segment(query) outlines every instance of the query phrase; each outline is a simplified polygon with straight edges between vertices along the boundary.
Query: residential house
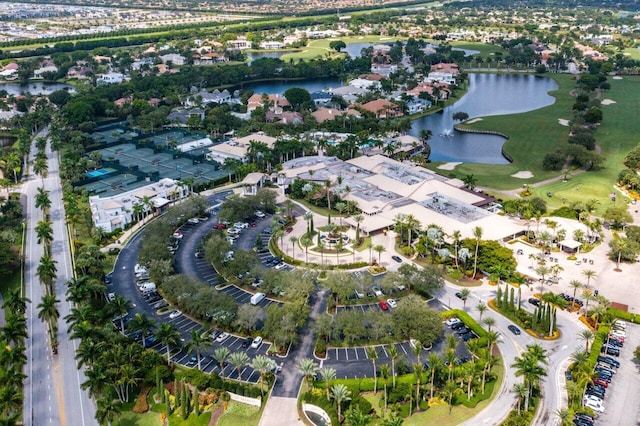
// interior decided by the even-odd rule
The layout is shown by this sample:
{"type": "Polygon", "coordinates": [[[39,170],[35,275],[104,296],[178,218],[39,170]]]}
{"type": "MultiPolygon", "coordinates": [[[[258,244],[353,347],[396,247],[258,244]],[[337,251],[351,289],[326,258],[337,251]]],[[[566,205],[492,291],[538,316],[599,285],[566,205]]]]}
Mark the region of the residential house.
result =
{"type": "Polygon", "coordinates": [[[260,48],[267,50],[277,50],[282,49],[286,47],[284,43],[279,41],[275,41],[271,40],[272,41],[264,41],[260,43],[260,48]]]}
{"type": "Polygon", "coordinates": [[[186,60],[186,58],[182,55],[175,53],[171,53],[169,54],[162,55],[161,54],[160,59],[164,65],[165,64],[171,63],[171,65],[176,66],[180,66],[185,64],[186,60]]]}
{"type": "Polygon", "coordinates": [[[177,109],[170,112],[167,118],[170,123],[178,125],[186,125],[186,124],[191,116],[199,116],[202,121],[205,117],[205,110],[198,108],[192,108],[190,109],[177,109]]]}
{"type": "Polygon", "coordinates": [[[266,107],[270,106],[283,108],[290,108],[291,106],[287,99],[277,94],[271,94],[267,96],[266,103],[262,94],[254,94],[248,99],[247,104],[247,111],[250,112],[254,110],[259,107],[266,107]]]}
{"type": "Polygon", "coordinates": [[[457,64],[453,63],[440,63],[432,65],[430,71],[433,72],[437,72],[450,74],[454,76],[455,77],[457,77],[459,73],[459,67],[457,64]]]}
{"type": "Polygon", "coordinates": [[[355,87],[371,91],[375,91],[381,87],[381,85],[380,81],[376,81],[365,79],[357,78],[351,81],[350,80],[349,85],[355,87]]]}
{"type": "Polygon", "coordinates": [[[256,195],[258,191],[264,184],[266,175],[264,173],[254,172],[248,174],[241,182],[243,194],[244,196],[251,195],[256,195]]]}
{"type": "Polygon", "coordinates": [[[432,82],[441,82],[446,83],[449,85],[456,85],[456,78],[453,74],[445,72],[430,72],[427,77],[425,81],[432,82]]]}
{"type": "Polygon", "coordinates": [[[390,63],[371,63],[371,72],[383,76],[388,77],[392,73],[396,73],[398,70],[398,65],[390,63]]]}
{"type": "Polygon", "coordinates": [[[289,111],[284,111],[280,108],[276,108],[273,110],[266,111],[265,118],[267,122],[277,122],[283,124],[290,124],[295,126],[303,123],[304,119],[301,113],[297,112],[289,111]]]}
{"type": "Polygon", "coordinates": [[[125,105],[131,104],[133,101],[133,96],[131,95],[129,96],[120,98],[114,101],[114,105],[119,106],[117,107],[122,107],[125,105]]]}
{"type": "Polygon", "coordinates": [[[104,74],[98,74],[96,80],[98,85],[105,85],[118,84],[124,82],[124,74],[120,73],[112,72],[104,74]]]}
{"type": "Polygon", "coordinates": [[[202,66],[211,65],[219,63],[228,62],[227,56],[223,53],[216,52],[210,51],[212,52],[208,52],[200,54],[193,54],[193,64],[198,66],[202,66]]]}
{"type": "Polygon", "coordinates": [[[246,37],[241,36],[235,40],[231,40],[227,41],[227,47],[230,49],[234,49],[241,50],[250,49],[252,44],[251,41],[246,40],[246,37]]]}
{"type": "Polygon", "coordinates": [[[67,74],[67,78],[72,79],[89,79],[93,73],[93,68],[86,66],[81,66],[73,66],[69,68],[67,74]]]}
{"type": "Polygon", "coordinates": [[[363,109],[372,113],[377,118],[390,118],[403,116],[403,113],[399,105],[384,99],[379,99],[373,101],[367,102],[359,107],[363,109]]]}
{"type": "Polygon", "coordinates": [[[357,118],[361,118],[361,113],[354,109],[341,110],[322,107],[311,113],[313,117],[318,123],[322,123],[326,121],[332,121],[336,119],[336,118],[340,118],[346,115],[348,116],[352,116],[357,118]]]}
{"type": "Polygon", "coordinates": [[[351,103],[356,102],[359,97],[364,95],[368,93],[368,90],[353,86],[343,86],[341,87],[328,89],[328,93],[333,95],[342,97],[346,102],[351,103]]]}
{"type": "Polygon", "coordinates": [[[41,63],[40,68],[33,70],[33,79],[43,79],[48,74],[56,74],[58,71],[58,69],[52,61],[48,60],[41,63]]]}
{"type": "Polygon", "coordinates": [[[312,100],[316,106],[324,106],[331,102],[332,96],[330,93],[322,91],[317,91],[310,94],[312,100]]]}
{"type": "Polygon", "coordinates": [[[215,104],[219,105],[230,102],[232,100],[232,96],[229,91],[225,89],[222,91],[216,90],[209,92],[202,90],[190,96],[185,100],[184,105],[186,107],[191,107],[200,105],[204,106],[210,104],[215,104]]]}

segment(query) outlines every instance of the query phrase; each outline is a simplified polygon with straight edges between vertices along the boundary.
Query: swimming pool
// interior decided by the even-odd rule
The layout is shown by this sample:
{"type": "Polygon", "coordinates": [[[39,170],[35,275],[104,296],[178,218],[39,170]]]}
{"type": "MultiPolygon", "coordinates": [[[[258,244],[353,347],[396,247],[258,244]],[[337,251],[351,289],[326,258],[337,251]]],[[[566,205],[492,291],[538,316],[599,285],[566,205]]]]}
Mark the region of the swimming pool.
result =
{"type": "Polygon", "coordinates": [[[94,178],[99,177],[115,172],[115,169],[109,168],[101,168],[103,169],[99,169],[89,172],[87,172],[86,175],[89,178],[94,178]]]}

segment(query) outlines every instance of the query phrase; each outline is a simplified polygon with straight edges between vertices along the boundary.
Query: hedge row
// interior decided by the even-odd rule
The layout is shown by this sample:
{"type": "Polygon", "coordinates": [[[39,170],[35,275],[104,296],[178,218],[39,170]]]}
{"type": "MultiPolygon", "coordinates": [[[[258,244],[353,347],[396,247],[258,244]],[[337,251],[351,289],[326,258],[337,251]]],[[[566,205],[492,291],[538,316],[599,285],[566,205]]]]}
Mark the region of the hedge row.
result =
{"type": "Polygon", "coordinates": [[[596,366],[598,356],[600,356],[600,351],[607,339],[610,329],[609,327],[604,325],[600,325],[597,332],[595,337],[591,345],[588,363],[589,363],[589,370],[591,370],[596,366]]]}
{"type": "Polygon", "coordinates": [[[607,313],[616,318],[629,322],[640,324],[640,315],[628,312],[613,308],[608,308],[607,313]]]}

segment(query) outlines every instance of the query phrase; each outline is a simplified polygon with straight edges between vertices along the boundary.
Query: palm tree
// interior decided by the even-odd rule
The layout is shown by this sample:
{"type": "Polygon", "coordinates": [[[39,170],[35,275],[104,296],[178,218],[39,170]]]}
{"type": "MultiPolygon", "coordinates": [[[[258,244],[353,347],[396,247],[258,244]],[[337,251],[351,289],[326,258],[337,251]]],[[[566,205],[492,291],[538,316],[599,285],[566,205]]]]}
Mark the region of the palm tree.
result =
{"type": "Polygon", "coordinates": [[[582,295],[582,297],[585,301],[585,315],[588,311],[589,303],[596,300],[596,296],[590,291],[586,290],[583,290],[582,295]]]}
{"type": "Polygon", "coordinates": [[[336,377],[336,371],[334,368],[328,367],[323,367],[319,369],[319,373],[321,378],[325,385],[326,395],[328,402],[330,399],[329,389],[330,381],[335,379],[336,377]]]}
{"type": "Polygon", "coordinates": [[[593,340],[596,336],[593,332],[587,328],[578,333],[578,338],[579,336],[580,340],[584,340],[585,346],[584,351],[588,353],[589,351],[589,346],[593,340]]]}
{"type": "Polygon", "coordinates": [[[337,405],[338,419],[342,418],[341,417],[341,404],[345,401],[351,400],[351,393],[348,389],[345,384],[336,384],[331,387],[331,393],[333,398],[337,405]]]}
{"type": "Polygon", "coordinates": [[[170,365],[171,363],[171,347],[179,345],[180,339],[180,335],[173,325],[168,323],[162,323],[159,327],[156,333],[156,336],[161,343],[165,346],[167,358],[167,364],[170,365]]]}
{"type": "Polygon", "coordinates": [[[515,383],[512,389],[512,393],[513,392],[516,394],[518,401],[517,407],[518,415],[520,415],[522,403],[525,399],[526,398],[528,393],[528,389],[525,383],[515,383]]]}
{"type": "Polygon", "coordinates": [[[38,187],[37,192],[35,196],[35,207],[41,209],[43,213],[47,212],[51,206],[51,201],[49,197],[49,192],[44,189],[44,187],[38,187]]]}
{"type": "Polygon", "coordinates": [[[582,288],[583,284],[579,281],[577,280],[572,280],[569,282],[569,286],[573,289],[573,300],[571,304],[572,308],[576,307],[575,306],[575,300],[578,289],[582,288]]]}
{"type": "MultiPolygon", "coordinates": [[[[597,273],[594,270],[588,269],[582,271],[582,275],[586,277],[587,279],[586,288],[589,288],[590,280],[597,277],[597,273]]],[[[575,295],[574,293],[574,297],[575,299],[575,295]]]]}
{"type": "Polygon", "coordinates": [[[378,253],[379,258],[378,263],[381,263],[381,254],[386,251],[386,248],[382,245],[377,245],[373,247],[373,250],[377,253],[378,253]]]}
{"type": "Polygon", "coordinates": [[[121,333],[124,335],[125,334],[124,319],[132,305],[130,300],[125,298],[121,294],[116,294],[115,297],[109,304],[111,311],[115,316],[119,316],[121,333]]]}
{"type": "Polygon", "coordinates": [[[452,407],[452,401],[453,397],[458,391],[458,387],[456,383],[452,380],[447,380],[447,382],[446,382],[443,390],[446,396],[447,396],[447,400],[449,405],[449,413],[451,413],[452,407]]]}
{"type": "Polygon", "coordinates": [[[480,316],[480,322],[482,322],[482,317],[484,313],[485,312],[486,312],[488,308],[486,304],[485,303],[481,301],[476,306],[476,310],[479,312],[480,316]]]}
{"type": "Polygon", "coordinates": [[[483,234],[483,229],[478,226],[473,228],[473,234],[476,240],[475,254],[474,257],[474,266],[473,277],[475,280],[475,278],[477,271],[478,254],[479,248],[479,244],[483,234]]]}
{"type": "Polygon", "coordinates": [[[358,214],[353,217],[353,219],[356,223],[356,244],[359,244],[360,238],[360,223],[364,221],[364,217],[362,214],[358,214]]]}
{"type": "Polygon", "coordinates": [[[57,277],[57,272],[56,261],[49,255],[43,255],[40,259],[36,274],[39,278],[41,282],[45,285],[45,289],[48,294],[53,294],[54,290],[53,286],[54,282],[57,277]]]}
{"type": "Polygon", "coordinates": [[[496,320],[492,317],[487,317],[482,320],[483,323],[488,327],[488,331],[491,332],[491,327],[495,325],[496,324],[496,320]]]}
{"type": "Polygon", "coordinates": [[[21,295],[20,289],[14,289],[8,293],[6,298],[2,306],[5,312],[12,312],[18,314],[24,314],[26,311],[26,304],[31,302],[28,298],[21,295]]]}
{"type": "Polygon", "coordinates": [[[212,344],[212,339],[210,334],[201,329],[198,331],[190,330],[190,340],[186,346],[188,352],[196,352],[198,370],[201,370],[201,350],[210,347],[212,344]]]}
{"type": "Polygon", "coordinates": [[[298,371],[304,376],[306,384],[307,390],[308,392],[309,388],[311,379],[315,376],[316,371],[318,370],[318,366],[312,359],[308,358],[304,358],[299,361],[297,367],[298,371]]]}
{"type": "Polygon", "coordinates": [[[237,371],[238,375],[238,382],[242,383],[241,375],[241,371],[244,366],[248,363],[249,359],[248,355],[244,352],[235,352],[230,355],[230,360],[231,364],[233,364],[237,371]]]}
{"type": "Polygon", "coordinates": [[[52,346],[55,346],[57,328],[57,324],[60,314],[57,305],[60,301],[57,298],[55,294],[46,294],[42,296],[41,303],[37,304],[37,309],[39,309],[38,318],[47,323],[50,334],[52,346]]]}
{"type": "Polygon", "coordinates": [[[572,424],[571,419],[571,415],[568,409],[566,408],[558,408],[554,413],[557,418],[561,421],[561,426],[571,426],[572,424]]]}
{"type": "Polygon", "coordinates": [[[328,224],[331,224],[331,198],[332,190],[331,192],[332,183],[328,178],[324,183],[325,191],[327,199],[328,215],[328,224]]]}
{"type": "Polygon", "coordinates": [[[460,298],[462,299],[463,303],[463,310],[466,310],[466,302],[471,293],[469,289],[468,288],[464,288],[464,289],[460,291],[460,298]]]}
{"type": "Polygon", "coordinates": [[[105,424],[105,423],[109,426],[121,415],[121,405],[122,404],[108,398],[104,398],[97,401],[97,405],[96,418],[100,424],[105,424]]]}
{"type": "Polygon", "coordinates": [[[224,367],[230,356],[230,352],[228,348],[223,346],[218,348],[214,350],[213,355],[215,359],[216,359],[219,365],[220,369],[220,377],[223,377],[223,371],[224,367]]]}
{"type": "Polygon", "coordinates": [[[298,244],[299,238],[296,236],[291,236],[289,239],[292,245],[292,258],[295,259],[295,249],[297,242],[298,244]]]}
{"type": "Polygon", "coordinates": [[[487,342],[487,349],[491,352],[489,353],[493,353],[493,346],[497,343],[499,338],[499,334],[497,332],[493,331],[488,331],[486,336],[487,342]]]}
{"type": "Polygon", "coordinates": [[[37,239],[37,244],[44,244],[45,254],[50,255],[51,242],[53,241],[53,231],[51,221],[46,220],[39,221],[34,229],[36,233],[37,239]]]}
{"type": "Polygon", "coordinates": [[[396,383],[395,364],[395,360],[396,360],[398,356],[398,352],[397,348],[395,344],[391,344],[387,349],[388,355],[391,360],[391,365],[392,385],[395,390],[396,383]]]}
{"type": "Polygon", "coordinates": [[[275,361],[263,355],[257,355],[250,364],[250,367],[259,372],[260,376],[260,386],[262,397],[264,397],[264,391],[263,387],[264,375],[272,371],[277,367],[275,361]]]}
{"type": "Polygon", "coordinates": [[[367,355],[370,360],[371,360],[373,368],[374,384],[374,395],[377,394],[377,374],[376,361],[378,358],[378,354],[374,346],[369,346],[366,350],[367,355]]]}
{"type": "MultiPolygon", "coordinates": [[[[146,313],[136,313],[129,323],[127,327],[132,332],[139,331],[141,332],[142,342],[143,347],[146,347],[146,337],[150,331],[155,328],[155,322],[148,317],[146,313]]],[[[82,306],[87,306],[86,304],[82,306]]]]}

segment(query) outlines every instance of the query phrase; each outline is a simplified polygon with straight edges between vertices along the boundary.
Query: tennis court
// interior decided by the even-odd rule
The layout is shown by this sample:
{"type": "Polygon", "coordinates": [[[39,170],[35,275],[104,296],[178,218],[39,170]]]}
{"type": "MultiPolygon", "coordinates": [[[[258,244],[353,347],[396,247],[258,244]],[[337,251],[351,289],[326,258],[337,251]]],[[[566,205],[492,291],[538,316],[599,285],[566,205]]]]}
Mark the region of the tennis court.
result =
{"type": "Polygon", "coordinates": [[[116,172],[116,170],[111,168],[104,168],[96,170],[86,173],[87,178],[94,178],[106,175],[111,173],[116,172]]]}

